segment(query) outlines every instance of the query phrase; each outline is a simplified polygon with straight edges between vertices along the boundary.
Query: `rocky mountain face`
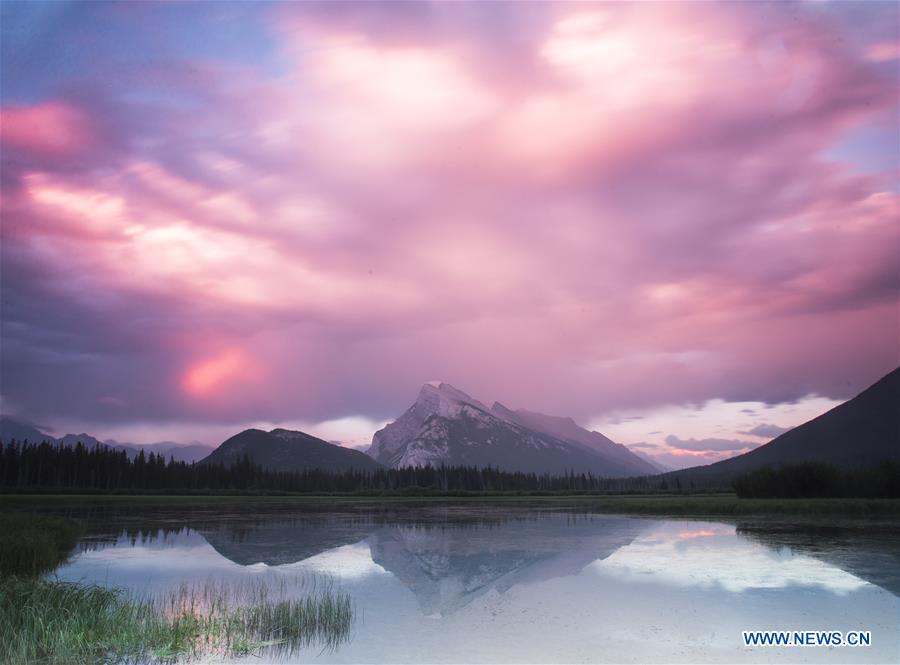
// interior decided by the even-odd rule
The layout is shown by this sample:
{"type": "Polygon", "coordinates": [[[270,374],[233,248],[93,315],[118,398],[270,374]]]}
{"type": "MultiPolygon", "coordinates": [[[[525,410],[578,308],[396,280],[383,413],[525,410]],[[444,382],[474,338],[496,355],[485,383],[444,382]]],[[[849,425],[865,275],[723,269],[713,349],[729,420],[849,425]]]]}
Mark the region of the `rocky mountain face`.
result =
{"type": "Polygon", "coordinates": [[[269,469],[279,471],[300,471],[308,469],[318,469],[334,472],[341,472],[350,470],[369,471],[382,467],[378,462],[359,451],[332,444],[302,432],[283,429],[275,429],[268,432],[257,429],[248,429],[228,439],[200,462],[228,465],[241,461],[246,454],[255,463],[269,469]]]}
{"type": "Polygon", "coordinates": [[[375,433],[368,454],[383,465],[395,468],[407,466],[450,465],[490,466],[507,470],[542,473],[587,472],[607,477],[620,477],[655,474],[659,471],[650,463],[598,433],[585,430],[571,420],[524,411],[513,411],[496,402],[491,408],[448,384],[434,382],[423,386],[414,404],[395,421],[375,433]]]}

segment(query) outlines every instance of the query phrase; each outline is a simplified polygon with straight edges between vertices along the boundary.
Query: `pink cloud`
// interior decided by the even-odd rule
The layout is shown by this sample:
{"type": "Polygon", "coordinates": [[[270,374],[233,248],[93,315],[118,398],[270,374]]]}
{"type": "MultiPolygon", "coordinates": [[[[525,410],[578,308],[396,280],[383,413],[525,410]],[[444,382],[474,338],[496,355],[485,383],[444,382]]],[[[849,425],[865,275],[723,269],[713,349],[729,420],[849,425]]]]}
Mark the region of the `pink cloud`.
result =
{"type": "Polygon", "coordinates": [[[260,377],[253,361],[246,352],[238,348],[228,348],[193,363],[187,368],[183,376],[182,385],[185,391],[191,396],[197,398],[208,398],[230,387],[237,382],[258,384],[260,377]]]}
{"type": "Polygon", "coordinates": [[[716,531],[708,529],[699,529],[696,530],[680,532],[677,537],[681,540],[691,540],[699,538],[705,538],[714,537],[719,534],[716,531]]]}
{"type": "Polygon", "coordinates": [[[75,155],[88,149],[96,138],[87,117],[78,108],[66,103],[55,100],[28,106],[4,106],[0,111],[0,139],[6,147],[13,147],[48,157],[67,157],[75,155]]]}
{"type": "MultiPolygon", "coordinates": [[[[606,411],[710,399],[788,400],[814,392],[846,398],[897,363],[897,191],[826,155],[842,137],[896,110],[895,81],[882,70],[883,41],[837,49],[830,34],[854,29],[809,15],[799,21],[776,6],[683,4],[606,6],[549,5],[523,11],[508,43],[459,19],[444,30],[422,32],[355,12],[345,21],[295,9],[276,12],[272,32],[285,66],[275,73],[213,62],[185,63],[201,85],[195,100],[180,68],[142,69],[129,84],[152,80],[154,94],[178,100],[170,106],[118,100],[121,116],[100,119],[134,134],[114,163],[60,171],[31,162],[18,173],[22,188],[4,193],[4,232],[23,263],[46,266],[39,283],[48,302],[59,299],[115,322],[118,343],[165,356],[141,398],[124,394],[116,417],[133,418],[151,402],[158,418],[328,419],[359,415],[381,420],[405,408],[421,382],[438,376],[474,393],[519,406],[587,418],[606,411]],[[121,323],[152,302],[152,319],[177,311],[179,326],[163,324],[151,340],[121,323]],[[164,393],[175,384],[196,399],[177,400],[164,393]],[[266,377],[247,389],[244,376],[266,377]]],[[[77,152],[97,141],[77,106],[49,103],[4,113],[3,142],[38,153],[77,152]]],[[[52,313],[29,313],[29,326],[67,328],[52,313]]],[[[33,335],[22,342],[39,359],[56,340],[33,335]]],[[[98,374],[92,401],[115,394],[98,374]]],[[[683,450],[670,453],[714,460],[720,452],[683,450]]],[[[148,372],[146,351],[134,351],[134,367],[148,372]]]]}
{"type": "Polygon", "coordinates": [[[866,55],[867,59],[877,62],[891,61],[900,59],[900,44],[896,41],[881,42],[870,45],[866,50],[866,55]]]}

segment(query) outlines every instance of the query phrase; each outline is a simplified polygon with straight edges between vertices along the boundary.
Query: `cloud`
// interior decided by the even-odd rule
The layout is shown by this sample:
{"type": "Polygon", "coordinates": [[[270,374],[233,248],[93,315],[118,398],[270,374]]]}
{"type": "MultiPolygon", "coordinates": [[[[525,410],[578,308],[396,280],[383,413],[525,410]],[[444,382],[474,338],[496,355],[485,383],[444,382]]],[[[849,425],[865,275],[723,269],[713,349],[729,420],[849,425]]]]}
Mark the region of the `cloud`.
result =
{"type": "Polygon", "coordinates": [[[747,435],[770,439],[778,436],[792,429],[791,427],[781,427],[773,424],[761,423],[749,430],[740,433],[747,435]]]}
{"type": "Polygon", "coordinates": [[[900,59],[900,45],[895,41],[889,41],[872,44],[866,51],[866,57],[870,60],[877,62],[894,61],[900,59]]]}
{"type": "Polygon", "coordinates": [[[97,399],[97,402],[105,406],[116,408],[124,407],[126,403],[123,399],[112,396],[102,396],[97,399]]]}
{"type": "Polygon", "coordinates": [[[715,438],[682,440],[674,435],[668,435],[665,440],[666,444],[672,448],[683,451],[704,452],[714,452],[735,451],[756,448],[759,444],[747,441],[715,438]]]}
{"type": "Polygon", "coordinates": [[[587,420],[605,412],[711,400],[783,403],[809,394],[847,399],[896,365],[898,248],[896,174],[875,174],[829,152],[852,133],[876,126],[893,137],[897,105],[895,71],[885,64],[897,7],[871,4],[846,17],[838,8],[676,3],[667,6],[461,5],[332,8],[301,5],[191,9],[185,16],[162,4],[136,18],[102,5],[55,16],[46,52],[17,68],[5,39],[3,130],[2,215],[3,395],[32,417],[105,423],[322,422],[356,417],[379,423],[408,407],[421,383],[436,376],[490,399],[587,420]],[[229,47],[229,33],[246,25],[259,48],[229,47]],[[62,54],[73,54],[78,67],[50,67],[62,54]],[[155,33],[173,35],[158,54],[155,33]]]}
{"type": "Polygon", "coordinates": [[[640,453],[667,470],[675,470],[710,464],[730,458],[737,454],[733,451],[688,451],[677,449],[667,449],[669,450],[644,451],[640,453]]]}
{"type": "Polygon", "coordinates": [[[25,107],[17,106],[5,106],[0,113],[2,120],[0,127],[0,140],[7,149],[16,149],[49,157],[61,156],[68,157],[76,155],[90,146],[94,139],[88,118],[82,111],[75,107],[58,101],[49,101],[25,107]]]}

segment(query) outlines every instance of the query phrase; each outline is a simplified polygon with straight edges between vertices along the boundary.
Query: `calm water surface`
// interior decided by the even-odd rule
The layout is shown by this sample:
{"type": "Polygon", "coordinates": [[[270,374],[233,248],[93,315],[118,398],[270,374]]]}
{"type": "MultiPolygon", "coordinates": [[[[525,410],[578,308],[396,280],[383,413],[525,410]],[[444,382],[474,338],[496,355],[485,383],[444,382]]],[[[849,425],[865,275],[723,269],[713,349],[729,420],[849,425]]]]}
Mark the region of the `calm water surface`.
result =
{"type": "MultiPolygon", "coordinates": [[[[245,507],[71,508],[66,513],[87,522],[87,533],[73,558],[55,573],[61,578],[125,587],[139,593],[158,593],[188,582],[286,579],[303,594],[312,580],[351,594],[356,614],[351,640],[334,650],[308,649],[290,657],[296,662],[384,663],[503,662],[555,663],[564,662],[900,662],[900,537],[896,523],[761,519],[736,522],[601,515],[577,506],[538,507],[480,504],[404,507],[249,506],[245,507]],[[742,629],[820,629],[873,631],[869,648],[742,647],[742,629]]],[[[246,662],[269,662],[271,654],[245,658],[246,662]]]]}

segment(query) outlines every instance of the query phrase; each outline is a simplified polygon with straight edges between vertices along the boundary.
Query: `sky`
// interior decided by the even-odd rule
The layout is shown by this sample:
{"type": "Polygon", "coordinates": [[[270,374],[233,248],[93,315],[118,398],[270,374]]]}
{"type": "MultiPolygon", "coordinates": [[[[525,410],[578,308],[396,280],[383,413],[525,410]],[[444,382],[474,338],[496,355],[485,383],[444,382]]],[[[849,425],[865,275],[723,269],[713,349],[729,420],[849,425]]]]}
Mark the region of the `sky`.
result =
{"type": "Polygon", "coordinates": [[[900,70],[897,3],[178,3],[4,2],[0,20],[0,410],[48,428],[128,441],[197,440],[213,444],[249,425],[293,426],[351,446],[366,446],[377,428],[401,415],[426,380],[443,379],[483,401],[571,417],[673,467],[705,463],[746,451],[851,397],[898,365],[900,279],[898,81],[900,70]]]}

